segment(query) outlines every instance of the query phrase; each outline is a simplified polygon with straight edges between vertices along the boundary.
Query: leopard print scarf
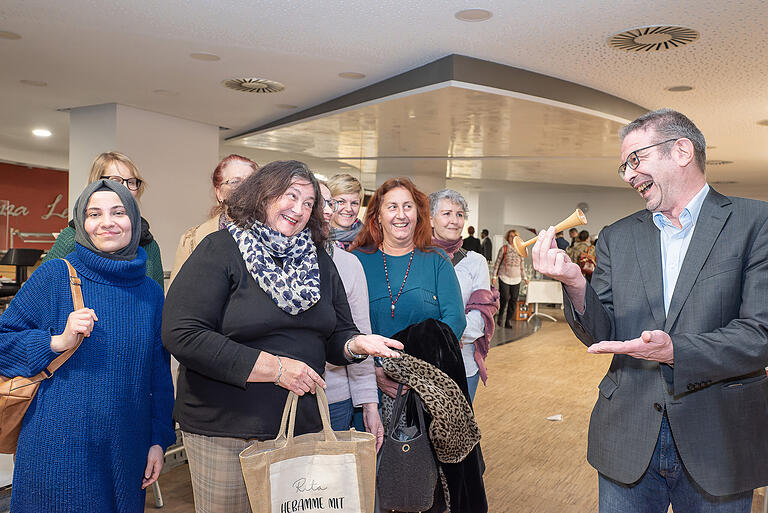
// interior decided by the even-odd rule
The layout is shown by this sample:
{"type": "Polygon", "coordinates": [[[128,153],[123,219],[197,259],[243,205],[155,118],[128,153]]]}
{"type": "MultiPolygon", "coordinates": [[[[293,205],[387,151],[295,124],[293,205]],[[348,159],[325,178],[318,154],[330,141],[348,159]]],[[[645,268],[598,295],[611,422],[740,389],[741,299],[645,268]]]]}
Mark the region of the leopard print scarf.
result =
{"type": "Polygon", "coordinates": [[[233,223],[227,223],[227,229],[237,243],[248,270],[263,291],[268,294],[280,309],[292,315],[296,315],[309,309],[320,299],[320,277],[316,247],[312,240],[309,227],[294,236],[288,237],[260,222],[256,221],[250,229],[241,229],[233,223]],[[282,269],[275,263],[272,257],[280,258],[283,263],[282,269]]]}

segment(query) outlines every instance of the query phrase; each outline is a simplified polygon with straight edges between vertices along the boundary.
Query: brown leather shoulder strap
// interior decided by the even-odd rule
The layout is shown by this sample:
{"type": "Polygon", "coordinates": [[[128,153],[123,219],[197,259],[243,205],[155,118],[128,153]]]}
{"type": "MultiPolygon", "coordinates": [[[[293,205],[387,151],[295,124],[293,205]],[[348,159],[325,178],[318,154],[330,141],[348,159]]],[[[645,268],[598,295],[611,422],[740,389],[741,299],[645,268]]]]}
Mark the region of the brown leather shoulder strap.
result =
{"type": "MultiPolygon", "coordinates": [[[[67,265],[72,298],[74,307],[73,311],[84,308],[84,301],[83,299],[80,280],[74,268],[66,259],[62,259],[67,265]]],[[[83,339],[83,335],[79,333],[77,342],[75,346],[61,354],[50,363],[46,369],[50,377],[79,347],[83,339]]]]}

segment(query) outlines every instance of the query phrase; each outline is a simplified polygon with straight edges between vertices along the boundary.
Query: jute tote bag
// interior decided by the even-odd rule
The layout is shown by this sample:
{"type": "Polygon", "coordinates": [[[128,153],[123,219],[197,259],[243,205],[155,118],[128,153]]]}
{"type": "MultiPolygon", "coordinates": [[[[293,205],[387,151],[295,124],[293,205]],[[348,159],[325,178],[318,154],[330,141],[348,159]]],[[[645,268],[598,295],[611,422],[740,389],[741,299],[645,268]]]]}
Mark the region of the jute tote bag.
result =
{"type": "Polygon", "coordinates": [[[317,401],[323,425],[323,432],[294,436],[295,420],[299,397],[291,392],[287,398],[278,435],[274,440],[257,441],[240,453],[241,465],[251,507],[253,513],[290,513],[295,512],[316,513],[374,513],[375,461],[376,457],[375,436],[370,433],[351,430],[334,432],[331,427],[328,405],[324,390],[317,386],[317,401]]]}

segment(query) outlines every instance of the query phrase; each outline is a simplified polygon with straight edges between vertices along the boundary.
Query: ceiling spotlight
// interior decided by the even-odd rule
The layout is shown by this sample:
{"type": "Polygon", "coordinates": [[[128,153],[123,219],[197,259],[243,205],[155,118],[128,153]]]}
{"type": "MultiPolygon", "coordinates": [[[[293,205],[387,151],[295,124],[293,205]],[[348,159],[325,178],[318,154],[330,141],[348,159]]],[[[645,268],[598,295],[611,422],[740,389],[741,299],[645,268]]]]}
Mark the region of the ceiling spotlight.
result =
{"type": "Polygon", "coordinates": [[[16,40],[21,39],[21,35],[18,34],[13,32],[7,31],[0,31],[0,39],[12,40],[16,40]]]}
{"type": "Polygon", "coordinates": [[[710,150],[715,149],[718,147],[713,145],[709,145],[705,147],[707,148],[705,149],[710,150]]]}
{"type": "Polygon", "coordinates": [[[207,61],[211,62],[220,60],[220,56],[210,53],[205,53],[201,52],[199,53],[191,53],[190,56],[193,59],[203,61],[207,61]]]}
{"type": "Polygon", "coordinates": [[[768,119],[764,119],[764,120],[757,121],[757,124],[760,126],[764,126],[768,127],[768,119]]]}
{"type": "Polygon", "coordinates": [[[366,77],[366,75],[362,73],[354,72],[342,72],[338,74],[339,77],[349,79],[361,79],[366,77]]]}
{"type": "Polygon", "coordinates": [[[156,89],[152,91],[152,92],[156,94],[168,96],[178,96],[180,93],[178,91],[174,91],[165,89],[156,89]]]}
{"type": "Polygon", "coordinates": [[[465,9],[455,13],[455,16],[458,20],[468,22],[478,22],[485,21],[491,18],[493,14],[489,11],[484,9],[465,9]]]}
{"type": "Polygon", "coordinates": [[[32,132],[35,136],[40,137],[49,137],[53,134],[50,130],[44,129],[34,129],[32,132]]]}
{"type": "Polygon", "coordinates": [[[48,83],[44,81],[30,80],[23,79],[19,81],[21,84],[29,86],[42,87],[44,87],[48,85],[48,83]]]}
{"type": "Polygon", "coordinates": [[[690,91],[694,89],[692,86],[682,85],[678,86],[674,86],[666,88],[667,91],[674,92],[685,92],[690,91]]]}

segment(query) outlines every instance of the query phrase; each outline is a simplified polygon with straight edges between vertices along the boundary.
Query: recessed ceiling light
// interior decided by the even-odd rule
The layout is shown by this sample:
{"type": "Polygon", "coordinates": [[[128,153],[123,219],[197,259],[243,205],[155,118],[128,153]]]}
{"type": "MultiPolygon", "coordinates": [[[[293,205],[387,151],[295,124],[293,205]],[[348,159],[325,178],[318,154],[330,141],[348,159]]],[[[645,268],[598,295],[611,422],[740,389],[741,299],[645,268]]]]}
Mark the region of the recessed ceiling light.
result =
{"type": "Polygon", "coordinates": [[[716,181],[712,182],[712,184],[721,185],[726,185],[735,184],[738,182],[734,181],[724,180],[722,181],[716,181]]]}
{"type": "Polygon", "coordinates": [[[489,11],[484,9],[465,9],[455,13],[455,16],[458,20],[468,22],[478,22],[485,21],[491,18],[493,14],[489,11]]]}
{"type": "Polygon", "coordinates": [[[362,73],[354,72],[342,72],[338,74],[339,77],[349,79],[361,79],[366,77],[366,75],[362,73]]]}
{"type": "Polygon", "coordinates": [[[768,119],[764,119],[764,120],[757,121],[757,124],[760,126],[768,126],[768,119]]]}
{"type": "Polygon", "coordinates": [[[13,32],[7,31],[0,31],[0,39],[12,40],[16,40],[21,39],[21,35],[18,34],[13,32]]]}
{"type": "Polygon", "coordinates": [[[707,148],[705,149],[712,150],[710,149],[715,149],[718,147],[713,145],[709,145],[705,147],[707,148]]]}
{"type": "Polygon", "coordinates": [[[732,164],[733,162],[734,161],[724,160],[707,160],[705,165],[712,166],[718,166],[732,164]]]}
{"type": "Polygon", "coordinates": [[[276,106],[277,108],[286,109],[295,109],[299,107],[297,105],[287,104],[277,104],[276,106]]]}
{"type": "Polygon", "coordinates": [[[29,86],[42,87],[44,87],[48,85],[46,81],[30,80],[23,79],[19,81],[21,84],[29,86]]]}
{"type": "Polygon", "coordinates": [[[222,83],[225,87],[239,91],[254,93],[272,93],[281,91],[285,89],[285,87],[282,83],[262,78],[238,78],[223,81],[222,83]]]}
{"type": "Polygon", "coordinates": [[[694,89],[692,86],[682,85],[678,86],[674,86],[666,88],[667,91],[674,92],[685,92],[690,91],[694,89]]]}
{"type": "Polygon", "coordinates": [[[40,137],[49,137],[53,134],[50,130],[44,129],[34,129],[32,132],[35,136],[40,137]]]}
{"type": "Polygon", "coordinates": [[[220,56],[210,53],[206,53],[201,52],[197,53],[190,53],[190,57],[196,60],[205,61],[216,61],[220,60],[220,56]]]}
{"type": "Polygon", "coordinates": [[[689,28],[677,26],[648,26],[631,29],[617,34],[608,39],[608,45],[621,50],[638,52],[643,51],[660,51],[668,49],[675,48],[694,42],[699,38],[699,33],[695,30],[689,28]]]}
{"type": "Polygon", "coordinates": [[[156,94],[168,96],[178,96],[180,93],[177,91],[170,90],[164,89],[156,89],[152,91],[152,92],[156,94]]]}

